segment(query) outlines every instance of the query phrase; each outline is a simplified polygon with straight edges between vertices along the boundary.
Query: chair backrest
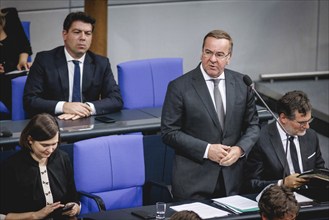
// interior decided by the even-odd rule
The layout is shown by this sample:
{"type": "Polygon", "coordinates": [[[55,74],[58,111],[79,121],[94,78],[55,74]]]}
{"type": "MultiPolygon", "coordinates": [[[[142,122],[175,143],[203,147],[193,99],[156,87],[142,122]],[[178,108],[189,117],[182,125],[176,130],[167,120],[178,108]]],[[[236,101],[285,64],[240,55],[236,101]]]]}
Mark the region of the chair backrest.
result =
{"type": "MultiPolygon", "coordinates": [[[[143,145],[143,136],[140,134],[132,135],[117,135],[94,138],[76,142],[73,147],[74,174],[77,190],[93,194],[102,198],[107,210],[119,209],[133,207],[142,206],[143,197],[142,196],[142,187],[145,181],[145,171],[143,145]]],[[[86,197],[81,197],[82,209],[80,214],[99,211],[94,201],[86,197]]]]}
{"type": "Polygon", "coordinates": [[[12,120],[16,121],[17,120],[23,120],[27,118],[27,115],[24,109],[23,103],[23,99],[24,89],[27,77],[28,76],[19,76],[21,77],[17,77],[11,80],[12,86],[12,120]]]}
{"type": "Polygon", "coordinates": [[[117,66],[118,72],[118,83],[120,87],[125,109],[153,107],[162,107],[166,93],[168,83],[172,80],[182,75],[183,73],[183,58],[156,58],[154,59],[150,59],[130,61],[118,64],[117,66]]]}
{"type": "Polygon", "coordinates": [[[0,112],[2,113],[9,114],[10,112],[3,102],[1,100],[0,103],[0,112]]]}
{"type": "MultiPolygon", "coordinates": [[[[23,27],[25,34],[30,42],[30,21],[21,21],[21,23],[23,27]]],[[[28,57],[28,62],[31,62],[32,61],[31,56],[28,57]]]]}

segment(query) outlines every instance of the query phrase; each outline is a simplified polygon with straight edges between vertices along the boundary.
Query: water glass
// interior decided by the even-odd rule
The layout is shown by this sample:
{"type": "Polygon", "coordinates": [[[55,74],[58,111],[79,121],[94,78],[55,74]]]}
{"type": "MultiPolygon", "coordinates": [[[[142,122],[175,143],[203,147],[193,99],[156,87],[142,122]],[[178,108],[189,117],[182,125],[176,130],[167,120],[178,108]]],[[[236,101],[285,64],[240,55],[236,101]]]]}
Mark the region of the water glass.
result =
{"type": "Polygon", "coordinates": [[[157,202],[156,205],[156,218],[157,220],[161,220],[165,219],[166,205],[166,203],[162,202],[157,202]]]}

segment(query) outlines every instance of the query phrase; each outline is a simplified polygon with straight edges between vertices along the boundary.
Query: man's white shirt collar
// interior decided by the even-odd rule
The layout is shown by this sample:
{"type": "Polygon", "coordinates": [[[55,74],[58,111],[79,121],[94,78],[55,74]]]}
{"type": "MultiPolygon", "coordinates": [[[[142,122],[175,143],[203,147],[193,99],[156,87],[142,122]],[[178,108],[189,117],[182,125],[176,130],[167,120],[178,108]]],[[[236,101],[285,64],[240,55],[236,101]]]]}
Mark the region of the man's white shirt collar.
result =
{"type": "Polygon", "coordinates": [[[66,57],[66,61],[69,62],[70,61],[77,60],[81,63],[84,63],[85,57],[86,54],[85,54],[79,59],[75,59],[70,55],[65,47],[64,48],[64,52],[66,57]]]}
{"type": "Polygon", "coordinates": [[[215,78],[210,77],[203,68],[202,64],[201,63],[200,68],[202,73],[205,80],[205,81],[209,81],[213,79],[218,79],[225,80],[225,72],[222,73],[219,77],[215,78]]]}

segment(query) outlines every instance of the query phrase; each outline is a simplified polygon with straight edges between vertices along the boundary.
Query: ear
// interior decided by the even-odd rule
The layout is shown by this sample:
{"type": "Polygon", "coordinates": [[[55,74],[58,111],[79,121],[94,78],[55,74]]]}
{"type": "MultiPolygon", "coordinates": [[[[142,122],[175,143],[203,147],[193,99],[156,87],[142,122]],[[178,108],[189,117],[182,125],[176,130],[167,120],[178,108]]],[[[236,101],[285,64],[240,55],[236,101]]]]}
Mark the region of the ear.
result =
{"type": "Polygon", "coordinates": [[[230,64],[231,56],[230,54],[228,58],[227,57],[226,65],[229,65],[230,64]]]}
{"type": "Polygon", "coordinates": [[[289,119],[284,113],[280,113],[279,118],[282,124],[286,124],[287,123],[289,119]]]}
{"type": "Polygon", "coordinates": [[[28,136],[27,139],[29,144],[31,145],[33,142],[33,140],[31,136],[28,136]]]}
{"type": "Polygon", "coordinates": [[[66,40],[67,32],[68,31],[64,30],[62,32],[62,36],[63,40],[66,40]]]}

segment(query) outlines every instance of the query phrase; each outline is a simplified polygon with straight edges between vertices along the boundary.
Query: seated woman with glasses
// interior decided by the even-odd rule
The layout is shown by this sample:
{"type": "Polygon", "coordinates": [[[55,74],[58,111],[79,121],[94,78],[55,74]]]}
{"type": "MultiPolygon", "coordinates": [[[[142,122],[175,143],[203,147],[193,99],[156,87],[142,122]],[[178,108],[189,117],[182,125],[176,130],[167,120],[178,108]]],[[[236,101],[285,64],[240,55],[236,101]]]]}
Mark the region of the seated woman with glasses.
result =
{"type": "Polygon", "coordinates": [[[261,128],[260,138],[249,154],[245,168],[246,180],[246,193],[257,193],[264,189],[267,185],[271,184],[284,185],[289,188],[296,189],[303,188],[304,185],[308,183],[308,179],[299,177],[299,174],[313,169],[324,168],[325,163],[322,157],[319,144],[319,140],[315,131],[310,128],[310,124],[313,120],[312,115],[312,107],[310,101],[305,93],[301,91],[292,91],[285,94],[277,103],[278,122],[275,121],[261,128]]]}
{"type": "Polygon", "coordinates": [[[59,127],[55,118],[48,114],[40,114],[33,117],[21,133],[20,142],[21,150],[9,158],[5,162],[1,167],[1,184],[0,213],[2,214],[1,219],[19,219],[41,219],[48,218],[61,219],[64,217],[73,217],[80,213],[80,206],[74,180],[73,171],[69,157],[66,153],[57,148],[60,141],[59,127]],[[63,208],[66,204],[70,208],[66,210],[63,208]]]}

